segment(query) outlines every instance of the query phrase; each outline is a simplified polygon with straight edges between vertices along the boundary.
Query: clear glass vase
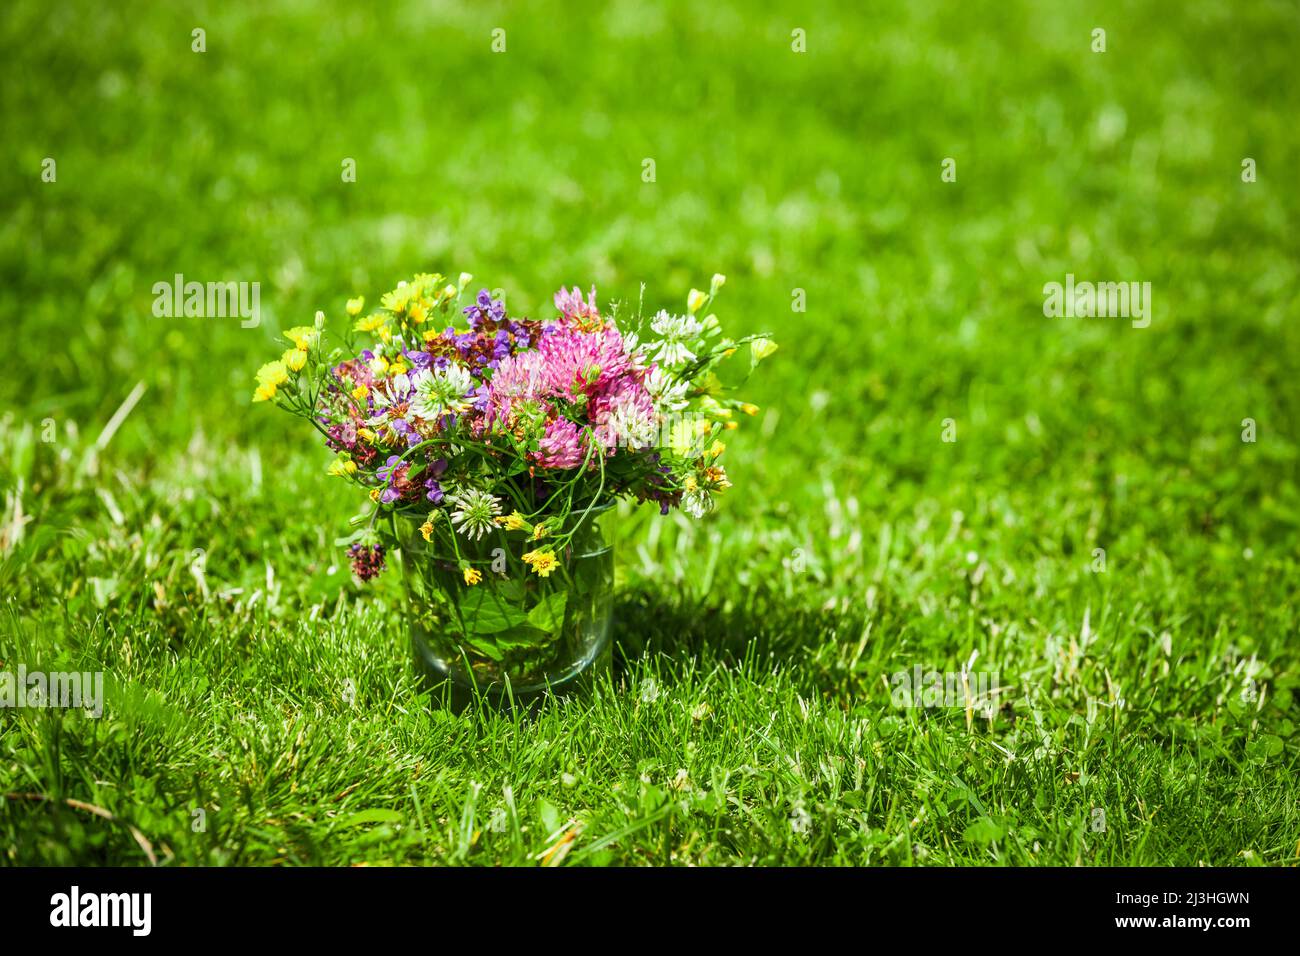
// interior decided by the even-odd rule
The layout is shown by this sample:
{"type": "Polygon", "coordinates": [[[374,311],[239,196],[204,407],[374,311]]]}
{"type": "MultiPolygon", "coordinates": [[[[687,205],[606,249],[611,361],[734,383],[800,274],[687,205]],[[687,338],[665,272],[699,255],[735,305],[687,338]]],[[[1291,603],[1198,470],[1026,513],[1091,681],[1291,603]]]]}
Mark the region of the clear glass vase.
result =
{"type": "Polygon", "coordinates": [[[478,695],[495,705],[530,704],[549,693],[566,694],[610,670],[614,552],[609,530],[613,515],[610,505],[572,513],[565,527],[550,528],[546,537],[536,541],[530,533],[499,528],[475,541],[453,533],[446,521],[439,522],[426,541],[419,518],[398,518],[396,524],[415,662],[436,696],[460,710],[478,695]],[[522,560],[527,553],[549,549],[555,554],[556,564],[544,577],[522,560]],[[555,546],[571,528],[573,533],[564,546],[555,546]]]}

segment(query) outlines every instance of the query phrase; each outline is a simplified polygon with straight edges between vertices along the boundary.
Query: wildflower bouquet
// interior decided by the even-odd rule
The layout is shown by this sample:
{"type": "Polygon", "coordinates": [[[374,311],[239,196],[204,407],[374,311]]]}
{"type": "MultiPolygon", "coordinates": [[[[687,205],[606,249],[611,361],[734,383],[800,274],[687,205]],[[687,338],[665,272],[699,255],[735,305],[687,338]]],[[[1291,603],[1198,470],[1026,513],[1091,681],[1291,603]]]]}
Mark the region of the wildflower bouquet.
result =
{"type": "Polygon", "coordinates": [[[369,499],[347,544],[355,573],[364,581],[379,573],[394,546],[402,555],[416,649],[434,674],[481,686],[543,687],[564,682],[607,653],[612,556],[600,519],[618,497],[654,502],[665,515],[675,506],[699,519],[714,507],[714,496],[730,486],[721,460],[724,434],[757,408],[733,397],[734,388],[776,346],[766,337],[727,338],[710,308],[725,279],[717,274],[707,292],[691,290],[684,315],[659,311],[645,323],[642,310],[622,322],[617,305],[602,315],[594,292],[561,289],[554,297],[556,314],[545,320],[514,317],[485,289],[462,308],[469,275],[452,284],[441,275],[421,274],[382,296],[379,308],[365,315],[362,298],[346,303],[352,326],[328,352],[324,314],[317,313],[315,325],[289,329],[284,356],[260,368],[254,401],[270,401],[312,423],[336,457],[328,471],[362,489],[369,499]],[[748,367],[727,377],[732,356],[747,345],[748,367]]]}

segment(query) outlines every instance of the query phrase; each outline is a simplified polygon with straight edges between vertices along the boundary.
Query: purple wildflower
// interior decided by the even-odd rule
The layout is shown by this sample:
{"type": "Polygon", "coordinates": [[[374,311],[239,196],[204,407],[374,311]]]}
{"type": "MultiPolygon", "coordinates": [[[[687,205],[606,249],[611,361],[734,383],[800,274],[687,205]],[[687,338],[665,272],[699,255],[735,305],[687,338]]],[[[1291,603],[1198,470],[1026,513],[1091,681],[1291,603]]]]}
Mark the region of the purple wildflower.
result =
{"type": "Polygon", "coordinates": [[[363,545],[359,543],[355,543],[347,550],[352,563],[352,569],[359,579],[367,581],[375,577],[385,569],[385,555],[384,548],[379,545],[363,545]]]}

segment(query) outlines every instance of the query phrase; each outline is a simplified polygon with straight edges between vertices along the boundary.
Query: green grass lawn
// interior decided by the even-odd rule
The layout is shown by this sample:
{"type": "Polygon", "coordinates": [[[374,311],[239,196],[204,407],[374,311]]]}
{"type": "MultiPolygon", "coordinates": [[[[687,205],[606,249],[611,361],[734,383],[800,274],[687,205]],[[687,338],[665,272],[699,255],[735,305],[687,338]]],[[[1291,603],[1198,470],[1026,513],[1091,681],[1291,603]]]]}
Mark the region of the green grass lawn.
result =
{"type": "Polygon", "coordinates": [[[396,4],[103,4],[17,1],[1,19],[0,305],[6,353],[0,384],[0,669],[103,671],[105,714],[0,709],[0,861],[12,864],[741,864],[1294,865],[1300,855],[1297,616],[1300,434],[1296,55],[1300,26],[1293,3],[1027,2],[840,4],[396,4]],[[761,411],[728,441],[732,490],[703,522],[630,509],[620,522],[615,677],[592,696],[548,705],[535,719],[477,708],[457,717],[419,696],[394,572],[361,587],[335,543],[358,502],[324,471],[331,457],[293,420],[250,403],[255,368],[276,353],[276,334],[421,270],[466,271],[540,318],[558,284],[598,284],[601,297],[676,308],[715,271],[729,276],[718,312],[736,333],[771,331],[781,347],[752,380],[761,411]],[[1043,284],[1082,279],[1151,282],[1153,322],[1043,316],[1043,284]],[[185,278],[261,282],[261,320],[154,317],[153,283],[185,278]],[[999,679],[994,708],[900,706],[894,674],[955,673],[977,652],[973,670],[999,679]]]}

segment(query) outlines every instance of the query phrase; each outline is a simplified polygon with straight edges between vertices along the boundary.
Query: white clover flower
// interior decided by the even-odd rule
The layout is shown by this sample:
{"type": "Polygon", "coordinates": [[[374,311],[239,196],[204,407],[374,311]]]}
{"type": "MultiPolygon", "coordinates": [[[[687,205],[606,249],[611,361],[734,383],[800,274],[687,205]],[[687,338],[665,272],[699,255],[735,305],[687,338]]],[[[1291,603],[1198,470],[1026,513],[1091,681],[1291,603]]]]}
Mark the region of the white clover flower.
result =
{"type": "Polygon", "coordinates": [[[461,414],[471,406],[466,396],[473,384],[470,374],[464,367],[453,363],[442,369],[422,370],[411,376],[411,384],[414,389],[410,410],[412,414],[429,421],[447,414],[461,414]]]}
{"type": "Polygon", "coordinates": [[[686,395],[689,386],[688,382],[675,380],[661,367],[657,365],[646,375],[644,383],[658,409],[665,414],[678,412],[686,408],[688,402],[686,395]]]}
{"type": "Polygon", "coordinates": [[[634,449],[644,448],[654,444],[658,436],[656,423],[632,402],[625,402],[612,406],[603,424],[601,438],[606,447],[626,447],[634,449]]]}
{"type": "Polygon", "coordinates": [[[710,492],[702,488],[696,489],[684,492],[681,499],[681,507],[689,515],[694,518],[699,519],[710,513],[716,504],[710,492]]]}
{"type": "Polygon", "coordinates": [[[500,502],[487,492],[475,489],[467,489],[448,498],[454,509],[451,514],[451,519],[458,531],[468,538],[480,539],[495,527],[494,519],[500,514],[500,502]]]}
{"type": "Polygon", "coordinates": [[[635,370],[644,369],[647,364],[646,352],[637,333],[633,330],[622,333],[622,345],[624,354],[628,357],[630,367],[635,370]]]}
{"type": "Polygon", "coordinates": [[[661,337],[661,341],[646,346],[656,350],[655,359],[661,364],[668,366],[678,366],[694,360],[695,355],[688,345],[699,338],[703,329],[701,323],[693,315],[679,316],[670,315],[666,310],[662,310],[651,320],[651,330],[661,337]]]}

